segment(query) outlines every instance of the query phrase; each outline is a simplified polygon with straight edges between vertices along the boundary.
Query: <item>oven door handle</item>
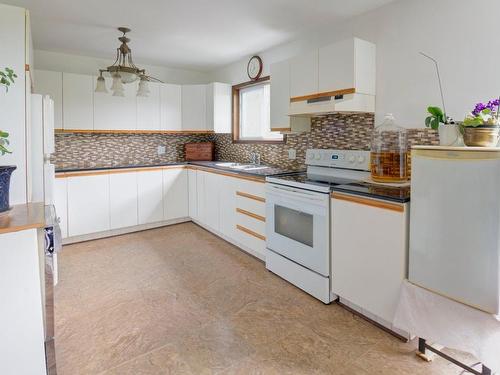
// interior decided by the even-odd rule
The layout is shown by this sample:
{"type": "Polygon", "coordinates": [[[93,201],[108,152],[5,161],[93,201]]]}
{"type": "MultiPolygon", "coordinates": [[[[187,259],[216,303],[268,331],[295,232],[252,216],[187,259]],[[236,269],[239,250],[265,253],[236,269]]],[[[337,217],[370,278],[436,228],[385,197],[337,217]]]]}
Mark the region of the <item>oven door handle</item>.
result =
{"type": "Polygon", "coordinates": [[[283,186],[273,185],[268,184],[267,189],[268,189],[266,193],[271,194],[275,194],[281,197],[299,198],[305,200],[317,202],[325,202],[325,194],[320,193],[310,192],[306,190],[300,190],[283,186]]]}

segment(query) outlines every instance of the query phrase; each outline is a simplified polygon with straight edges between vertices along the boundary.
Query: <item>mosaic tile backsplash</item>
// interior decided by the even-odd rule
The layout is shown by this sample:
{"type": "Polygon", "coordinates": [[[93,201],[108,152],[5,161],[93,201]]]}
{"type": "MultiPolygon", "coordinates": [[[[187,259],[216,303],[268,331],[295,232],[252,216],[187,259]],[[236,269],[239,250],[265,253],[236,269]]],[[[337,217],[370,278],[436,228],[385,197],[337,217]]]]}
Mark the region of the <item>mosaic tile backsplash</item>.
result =
{"type": "MultiPolygon", "coordinates": [[[[109,167],[128,165],[145,165],[184,161],[184,144],[190,142],[215,141],[216,159],[240,162],[249,162],[251,151],[261,154],[261,163],[292,170],[304,168],[305,154],[306,150],[312,148],[323,148],[369,150],[371,134],[374,124],[374,114],[335,114],[313,118],[311,132],[287,136],[286,144],[233,144],[231,134],[191,135],[149,134],[56,134],[56,151],[52,160],[57,169],[72,168],[109,167]],[[291,148],[296,150],[296,160],[288,160],[288,152],[291,148]],[[162,155],[157,154],[157,146],[166,146],[166,153],[162,155]]],[[[437,132],[429,129],[408,129],[408,144],[439,144],[437,132]]]]}

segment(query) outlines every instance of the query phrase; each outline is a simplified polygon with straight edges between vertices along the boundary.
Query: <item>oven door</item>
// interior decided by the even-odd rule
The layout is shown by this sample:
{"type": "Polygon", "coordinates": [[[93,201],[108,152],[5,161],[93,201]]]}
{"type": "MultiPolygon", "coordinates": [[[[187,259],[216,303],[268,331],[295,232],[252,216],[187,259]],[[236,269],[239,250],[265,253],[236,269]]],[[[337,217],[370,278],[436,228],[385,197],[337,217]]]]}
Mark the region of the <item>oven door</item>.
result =
{"type": "Polygon", "coordinates": [[[301,265],[326,277],[330,275],[329,227],[330,223],[329,214],[329,194],[319,193],[306,190],[268,183],[266,187],[266,228],[267,248],[301,265]]]}

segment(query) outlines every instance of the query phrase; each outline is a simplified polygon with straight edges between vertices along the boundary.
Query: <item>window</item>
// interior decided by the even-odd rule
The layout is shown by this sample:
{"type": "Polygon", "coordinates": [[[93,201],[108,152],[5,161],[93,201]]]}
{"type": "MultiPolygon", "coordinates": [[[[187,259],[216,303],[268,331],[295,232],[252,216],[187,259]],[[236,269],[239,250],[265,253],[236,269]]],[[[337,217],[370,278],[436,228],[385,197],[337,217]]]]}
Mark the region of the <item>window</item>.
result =
{"type": "Polygon", "coordinates": [[[258,80],[234,86],[233,87],[233,141],[244,143],[278,143],[283,142],[283,135],[278,132],[270,132],[270,87],[269,76],[258,80]]]}

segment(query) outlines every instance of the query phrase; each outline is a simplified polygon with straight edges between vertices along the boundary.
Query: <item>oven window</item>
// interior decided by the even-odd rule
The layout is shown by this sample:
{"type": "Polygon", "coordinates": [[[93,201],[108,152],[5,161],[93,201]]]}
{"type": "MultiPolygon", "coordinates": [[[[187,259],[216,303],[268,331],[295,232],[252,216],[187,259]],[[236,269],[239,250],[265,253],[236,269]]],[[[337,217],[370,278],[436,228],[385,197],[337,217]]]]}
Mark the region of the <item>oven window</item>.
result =
{"type": "Polygon", "coordinates": [[[274,206],[275,212],[275,232],[281,235],[313,248],[313,215],[305,213],[285,207],[277,205],[274,206]]]}

